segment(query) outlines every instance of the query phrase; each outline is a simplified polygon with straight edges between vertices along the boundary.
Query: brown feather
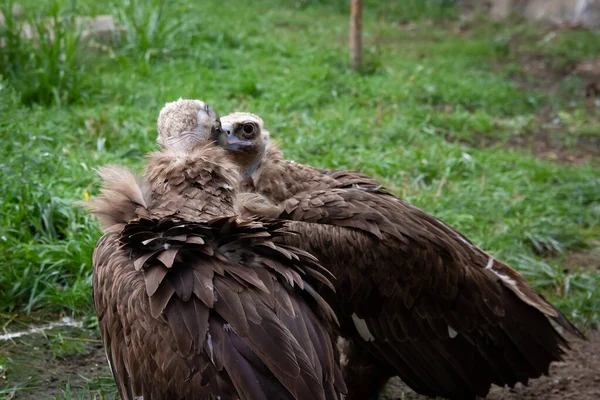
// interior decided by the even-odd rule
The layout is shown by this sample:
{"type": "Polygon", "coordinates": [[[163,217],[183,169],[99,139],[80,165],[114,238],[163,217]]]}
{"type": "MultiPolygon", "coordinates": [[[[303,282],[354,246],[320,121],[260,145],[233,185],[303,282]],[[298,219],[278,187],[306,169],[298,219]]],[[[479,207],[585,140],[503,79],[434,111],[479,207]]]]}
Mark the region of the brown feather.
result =
{"type": "Polygon", "coordinates": [[[194,267],[193,273],[194,277],[193,292],[207,307],[212,308],[214,304],[213,272],[212,269],[207,269],[203,270],[198,267],[194,267]]]}
{"type": "Polygon", "coordinates": [[[159,253],[156,258],[164,265],[168,268],[172,267],[176,256],[179,250],[180,249],[169,249],[159,253]]]}
{"type": "Polygon", "coordinates": [[[144,269],[144,275],[146,286],[146,292],[149,297],[154,295],[164,279],[168,272],[168,269],[164,267],[164,265],[159,264],[155,264],[144,269]]]}
{"type": "Polygon", "coordinates": [[[228,272],[239,279],[240,282],[244,282],[250,284],[256,288],[267,293],[270,293],[265,284],[257,275],[256,271],[246,268],[233,266],[228,268],[228,272]]]}
{"type": "Polygon", "coordinates": [[[194,276],[193,269],[189,268],[181,268],[170,280],[172,285],[178,298],[180,298],[183,302],[187,302],[191,298],[193,290],[194,284],[194,276]]]}
{"type": "Polygon", "coordinates": [[[154,252],[149,252],[142,255],[134,260],[133,264],[136,270],[138,271],[142,269],[148,260],[155,256],[158,252],[158,251],[154,252]]]}
{"type": "Polygon", "coordinates": [[[244,336],[248,335],[249,326],[245,314],[244,308],[237,294],[229,290],[228,288],[221,278],[215,278],[214,283],[215,291],[217,296],[217,300],[214,305],[214,309],[228,321],[235,329],[238,333],[244,336]]]}
{"type": "Polygon", "coordinates": [[[174,335],[178,348],[179,353],[184,356],[188,356],[192,348],[193,341],[189,331],[185,325],[184,318],[181,311],[185,308],[178,298],[166,308],[165,312],[168,323],[174,335]]]}
{"type": "Polygon", "coordinates": [[[162,285],[160,285],[153,296],[149,298],[151,315],[155,318],[159,318],[161,314],[166,308],[168,303],[175,292],[175,290],[171,284],[167,281],[163,281],[162,285]]]}

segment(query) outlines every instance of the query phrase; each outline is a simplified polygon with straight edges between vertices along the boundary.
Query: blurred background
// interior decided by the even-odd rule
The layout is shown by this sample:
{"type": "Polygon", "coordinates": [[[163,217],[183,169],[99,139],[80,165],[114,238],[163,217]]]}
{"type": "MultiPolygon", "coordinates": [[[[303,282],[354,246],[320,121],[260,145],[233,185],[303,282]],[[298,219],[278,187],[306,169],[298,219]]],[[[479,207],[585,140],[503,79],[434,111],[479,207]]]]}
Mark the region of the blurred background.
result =
{"type": "MultiPolygon", "coordinates": [[[[111,162],[140,170],[146,153],[156,149],[156,119],[163,104],[181,97],[204,99],[222,115],[241,109],[261,115],[287,158],[321,167],[353,169],[372,175],[395,194],[458,228],[480,246],[514,266],[593,338],[570,369],[539,388],[540,399],[564,398],[570,389],[578,399],[600,398],[600,383],[592,374],[600,368],[598,335],[600,297],[600,1],[588,0],[363,0],[361,65],[350,66],[350,0],[234,0],[222,1],[160,0],[101,2],[89,0],[0,0],[0,309],[0,398],[114,398],[115,390],[99,340],[91,298],[91,254],[101,234],[98,224],[71,203],[97,194],[100,181],[92,169],[111,162]]],[[[390,389],[389,398],[416,398],[400,386],[390,389]]],[[[518,399],[509,393],[495,399],[518,399]]]]}

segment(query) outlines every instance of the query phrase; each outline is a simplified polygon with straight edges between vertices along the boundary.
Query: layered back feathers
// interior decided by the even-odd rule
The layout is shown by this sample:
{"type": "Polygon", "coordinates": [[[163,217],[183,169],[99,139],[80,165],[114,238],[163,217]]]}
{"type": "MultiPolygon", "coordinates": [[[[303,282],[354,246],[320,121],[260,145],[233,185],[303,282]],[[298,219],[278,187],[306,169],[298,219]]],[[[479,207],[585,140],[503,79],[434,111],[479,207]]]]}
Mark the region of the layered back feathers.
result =
{"type": "Polygon", "coordinates": [[[205,144],[198,147],[193,154],[167,149],[149,154],[145,173],[154,196],[151,206],[151,215],[159,218],[177,215],[178,217],[197,222],[225,215],[230,216],[235,214],[234,201],[240,179],[238,171],[234,164],[228,159],[224,150],[211,144],[205,144]]]}

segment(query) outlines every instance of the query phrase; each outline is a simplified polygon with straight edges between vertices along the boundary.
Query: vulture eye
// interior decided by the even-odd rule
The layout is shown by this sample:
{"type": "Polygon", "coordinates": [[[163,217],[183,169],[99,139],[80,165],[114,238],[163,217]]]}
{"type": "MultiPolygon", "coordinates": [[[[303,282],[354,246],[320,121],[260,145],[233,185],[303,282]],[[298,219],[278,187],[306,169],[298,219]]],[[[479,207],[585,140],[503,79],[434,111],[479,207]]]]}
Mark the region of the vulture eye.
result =
{"type": "Polygon", "coordinates": [[[247,123],[248,124],[244,124],[242,129],[245,134],[253,134],[255,131],[255,127],[253,124],[247,123]]]}

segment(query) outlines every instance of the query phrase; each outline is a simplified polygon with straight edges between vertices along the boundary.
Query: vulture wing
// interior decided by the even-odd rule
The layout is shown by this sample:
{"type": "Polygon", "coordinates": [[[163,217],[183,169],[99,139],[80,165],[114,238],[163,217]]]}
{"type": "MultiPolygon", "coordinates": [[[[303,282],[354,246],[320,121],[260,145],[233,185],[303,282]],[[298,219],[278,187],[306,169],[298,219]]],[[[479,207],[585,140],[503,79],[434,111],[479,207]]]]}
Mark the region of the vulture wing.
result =
{"type": "Polygon", "coordinates": [[[350,170],[322,169],[315,168],[316,171],[335,180],[336,184],[329,187],[330,188],[352,188],[382,194],[390,194],[385,188],[378,184],[374,178],[359,172],[350,170]]]}
{"type": "Polygon", "coordinates": [[[375,179],[359,172],[347,170],[331,170],[318,168],[283,159],[280,151],[274,146],[269,146],[263,158],[263,162],[252,177],[250,184],[246,189],[250,191],[255,190],[272,202],[278,204],[293,197],[298,193],[319,190],[327,190],[337,188],[351,188],[381,194],[389,194],[388,190],[377,184],[375,179]]]}
{"type": "Polygon", "coordinates": [[[283,159],[280,150],[273,146],[269,146],[263,158],[263,163],[252,177],[252,183],[248,190],[256,190],[273,202],[280,203],[292,197],[296,194],[304,191],[325,190],[336,188],[353,188],[383,194],[389,193],[372,178],[359,172],[347,170],[330,170],[318,168],[283,159]]]}
{"type": "Polygon", "coordinates": [[[131,385],[125,361],[124,347],[122,344],[125,339],[125,335],[122,322],[117,316],[117,305],[112,302],[110,297],[113,284],[113,276],[110,272],[112,265],[126,262],[126,258],[122,257],[115,259],[115,255],[119,253],[119,247],[116,233],[107,233],[99,240],[93,254],[93,260],[94,270],[92,286],[93,286],[92,294],[95,310],[98,317],[100,331],[108,363],[117,387],[121,399],[127,400],[135,398],[134,389],[131,385]]]}
{"type": "Polygon", "coordinates": [[[358,189],[332,189],[299,193],[279,205],[282,210],[280,217],[297,221],[290,226],[301,235],[281,238],[285,243],[303,248],[314,254],[336,277],[336,296],[326,296],[338,314],[343,333],[355,338],[414,389],[426,395],[465,399],[486,395],[491,383],[513,385],[548,372],[549,363],[560,359],[567,343],[551,324],[549,318],[576,334],[582,335],[559,311],[531,289],[519,273],[479,249],[457,231],[418,209],[391,196],[358,189]]]}
{"type": "Polygon", "coordinates": [[[193,223],[164,218],[159,220],[142,219],[128,223],[120,233],[107,233],[99,242],[94,255],[94,301],[109,362],[122,399],[147,398],[293,399],[336,399],[346,391],[335,355],[327,322],[335,319],[333,312],[311,286],[315,284],[331,285],[325,276],[326,272],[309,253],[283,245],[275,245],[272,238],[286,235],[282,223],[237,222],[234,218],[219,218],[206,223],[193,223]]]}

